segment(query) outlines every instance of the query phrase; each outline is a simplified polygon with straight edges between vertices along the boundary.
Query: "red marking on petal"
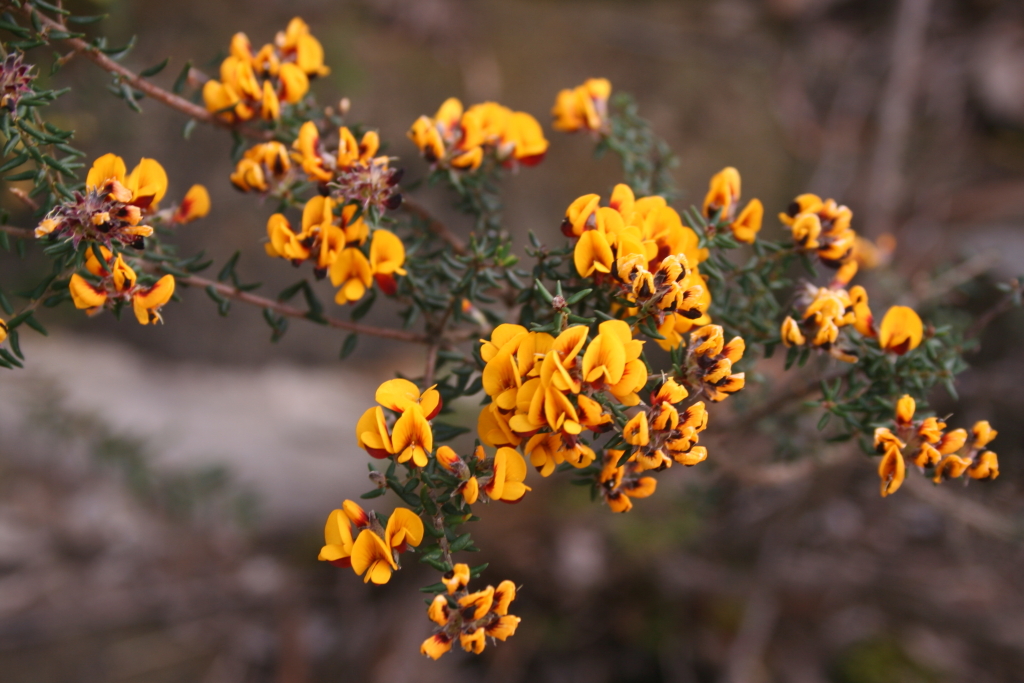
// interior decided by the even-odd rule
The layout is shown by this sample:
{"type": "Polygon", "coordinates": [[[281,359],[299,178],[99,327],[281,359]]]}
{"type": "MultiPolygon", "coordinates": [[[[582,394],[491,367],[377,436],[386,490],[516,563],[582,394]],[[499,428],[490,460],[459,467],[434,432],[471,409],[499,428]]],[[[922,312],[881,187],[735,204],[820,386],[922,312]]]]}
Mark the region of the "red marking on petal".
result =
{"type": "Polygon", "coordinates": [[[393,276],[385,274],[377,274],[375,277],[377,284],[384,293],[389,296],[394,295],[397,289],[397,283],[393,276]]]}

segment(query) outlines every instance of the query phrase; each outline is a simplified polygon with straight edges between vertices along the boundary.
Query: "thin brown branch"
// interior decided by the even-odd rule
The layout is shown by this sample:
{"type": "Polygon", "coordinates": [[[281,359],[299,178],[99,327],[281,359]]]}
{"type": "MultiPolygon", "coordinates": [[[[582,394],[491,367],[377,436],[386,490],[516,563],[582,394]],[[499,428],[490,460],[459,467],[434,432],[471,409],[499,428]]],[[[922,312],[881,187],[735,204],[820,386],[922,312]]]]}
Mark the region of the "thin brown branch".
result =
{"type": "MultiPolygon", "coordinates": [[[[978,337],[990,323],[1000,315],[1006,312],[1015,306],[1016,297],[1019,296],[1014,290],[1006,293],[999,301],[984,312],[974,323],[965,334],[968,339],[978,337]]],[[[1019,290],[1021,285],[1015,278],[1011,284],[1015,290],[1019,290]]]]}
{"type": "MultiPolygon", "coordinates": [[[[182,97],[163,89],[123,66],[80,38],[68,38],[61,41],[69,46],[77,53],[88,59],[106,71],[119,77],[132,87],[153,99],[165,105],[201,122],[237,131],[248,137],[260,139],[267,139],[271,136],[266,132],[240,126],[235,126],[214,116],[214,114],[182,97]]],[[[61,23],[39,12],[35,12],[44,27],[55,31],[70,32],[68,28],[61,23]]],[[[27,15],[34,11],[26,4],[24,11],[27,15]]]]}
{"type": "Polygon", "coordinates": [[[4,225],[0,225],[0,232],[4,232],[17,238],[30,239],[34,237],[34,232],[30,229],[4,225]]]}
{"type": "Polygon", "coordinates": [[[448,243],[456,254],[466,254],[467,246],[461,238],[450,231],[442,222],[437,219],[423,206],[411,198],[404,197],[401,208],[408,213],[420,219],[426,223],[427,228],[439,238],[448,243]]]}
{"type": "MultiPolygon", "coordinates": [[[[193,275],[186,277],[177,277],[177,283],[204,288],[213,287],[222,296],[273,311],[286,317],[308,319],[307,312],[284,303],[243,291],[233,286],[198,276],[193,275]]],[[[397,329],[376,327],[329,317],[323,317],[327,325],[359,334],[416,343],[429,343],[429,338],[423,334],[397,329]]]]}

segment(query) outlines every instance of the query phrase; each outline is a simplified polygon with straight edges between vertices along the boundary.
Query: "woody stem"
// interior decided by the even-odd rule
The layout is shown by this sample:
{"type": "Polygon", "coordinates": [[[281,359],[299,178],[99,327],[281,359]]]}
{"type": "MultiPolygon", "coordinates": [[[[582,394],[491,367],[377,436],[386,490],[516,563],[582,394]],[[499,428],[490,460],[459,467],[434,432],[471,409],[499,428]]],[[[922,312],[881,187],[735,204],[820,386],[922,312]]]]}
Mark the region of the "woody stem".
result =
{"type": "MultiPolygon", "coordinates": [[[[175,277],[180,284],[202,287],[211,287],[222,296],[267,309],[287,317],[309,319],[306,311],[280,302],[243,291],[233,286],[198,276],[192,275],[185,277],[175,277]]],[[[326,324],[332,327],[360,334],[415,343],[429,343],[427,335],[396,329],[376,327],[333,318],[325,317],[326,324]]]]}
{"type": "MultiPolygon", "coordinates": [[[[159,87],[115,61],[96,48],[80,38],[72,38],[61,39],[77,53],[88,59],[106,71],[119,77],[126,83],[153,99],[192,118],[205,123],[237,131],[248,137],[260,139],[269,139],[269,132],[234,126],[216,117],[212,113],[182,97],[159,87]]],[[[25,4],[23,12],[27,16],[36,15],[43,27],[52,30],[67,33],[71,31],[63,24],[25,4]]]]}

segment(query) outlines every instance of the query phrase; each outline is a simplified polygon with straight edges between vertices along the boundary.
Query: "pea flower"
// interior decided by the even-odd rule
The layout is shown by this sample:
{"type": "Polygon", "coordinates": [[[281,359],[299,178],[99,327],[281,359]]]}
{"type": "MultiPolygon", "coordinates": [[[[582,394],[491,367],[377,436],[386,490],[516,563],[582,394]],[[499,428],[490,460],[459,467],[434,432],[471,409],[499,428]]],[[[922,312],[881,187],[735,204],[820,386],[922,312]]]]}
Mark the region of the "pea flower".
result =
{"type": "Polygon", "coordinates": [[[440,395],[432,385],[421,393],[413,383],[403,379],[395,379],[384,383],[378,388],[376,399],[380,405],[366,410],[357,423],[356,432],[357,444],[373,457],[382,459],[394,455],[399,463],[411,462],[419,468],[428,464],[428,455],[433,452],[433,436],[429,421],[439,413],[442,404],[440,395]],[[399,414],[393,428],[389,428],[381,406],[399,414]]]}
{"type": "Polygon", "coordinates": [[[76,247],[83,241],[98,242],[109,249],[114,243],[141,249],[144,245],[144,238],[153,234],[153,227],[142,224],[142,219],[155,216],[159,203],[166,193],[168,185],[167,173],[157,161],[145,158],[128,174],[123,158],[108,153],[95,160],[87,175],[85,193],[75,193],[74,199],[53,208],[39,224],[34,233],[38,239],[51,235],[70,238],[76,247]]]}
{"type": "Polygon", "coordinates": [[[785,212],[779,214],[779,218],[791,231],[795,246],[802,251],[814,251],[822,264],[837,271],[832,284],[840,288],[849,283],[859,268],[855,250],[859,239],[855,231],[851,229],[852,212],[848,207],[840,205],[832,199],[823,200],[815,194],[803,194],[794,199],[785,212]]]}
{"type": "Polygon", "coordinates": [[[892,427],[882,426],[875,429],[875,447],[883,456],[878,469],[881,482],[881,494],[884,498],[898,490],[905,477],[905,457],[922,472],[931,467],[933,482],[938,483],[966,475],[971,479],[996,479],[999,474],[998,456],[985,448],[996,435],[987,421],[978,421],[972,429],[973,439],[969,440],[968,432],[963,429],[946,430],[946,422],[933,416],[917,419],[915,414],[917,409],[916,401],[908,394],[897,399],[892,427]]]}
{"type": "Polygon", "coordinates": [[[608,111],[608,101],[612,88],[611,83],[605,78],[592,78],[572,89],[563,89],[558,94],[551,113],[554,120],[552,125],[555,130],[566,132],[585,130],[595,133],[607,133],[609,128],[608,111]]]}
{"type": "Polygon", "coordinates": [[[712,177],[703,204],[704,215],[710,219],[717,217],[718,221],[727,222],[733,236],[738,242],[753,243],[762,225],[764,210],[763,205],[759,199],[752,199],[743,210],[736,214],[741,195],[741,178],[738,170],[732,167],[727,167],[712,177]]]}
{"type": "Polygon", "coordinates": [[[425,160],[436,167],[467,171],[477,171],[488,154],[503,166],[514,167],[521,165],[531,166],[541,162],[549,146],[541,127],[534,117],[524,112],[518,112],[493,102],[487,102],[464,109],[460,100],[450,97],[439,108],[434,117],[421,116],[411,126],[407,135],[419,149],[425,160]]]}
{"type": "Polygon", "coordinates": [[[328,74],[329,70],[323,63],[323,49],[318,40],[311,35],[307,24],[297,17],[292,19],[285,32],[279,32],[273,45],[267,44],[254,54],[249,38],[243,33],[236,33],[230,41],[230,54],[222,61],[219,71],[219,80],[211,79],[204,84],[202,94],[207,110],[229,122],[246,121],[258,117],[267,121],[275,121],[280,118],[282,102],[293,105],[301,101],[308,91],[310,79],[328,74]]]}
{"type": "Polygon", "coordinates": [[[507,612],[517,593],[515,584],[507,580],[501,582],[497,588],[489,586],[483,590],[469,593],[466,589],[470,576],[470,571],[467,565],[459,563],[442,578],[448,589],[448,595],[436,595],[427,609],[428,618],[437,625],[437,631],[421,644],[420,653],[435,660],[450,650],[457,637],[464,651],[479,654],[485,649],[487,636],[503,641],[514,634],[522,619],[507,612]]]}
{"type": "Polygon", "coordinates": [[[923,327],[921,319],[913,309],[905,306],[893,306],[887,312],[882,321],[878,334],[879,345],[883,350],[902,355],[918,347],[922,341],[923,333],[923,327]]]}
{"type": "Polygon", "coordinates": [[[144,325],[162,321],[159,311],[173,296],[175,285],[174,276],[167,274],[149,286],[139,284],[135,270],[130,267],[122,254],[115,254],[105,247],[99,246],[103,260],[102,264],[93,251],[89,251],[84,266],[96,281],[89,281],[77,272],[71,276],[68,286],[75,308],[84,309],[90,315],[94,315],[107,306],[111,307],[130,302],[139,323],[144,325]]]}

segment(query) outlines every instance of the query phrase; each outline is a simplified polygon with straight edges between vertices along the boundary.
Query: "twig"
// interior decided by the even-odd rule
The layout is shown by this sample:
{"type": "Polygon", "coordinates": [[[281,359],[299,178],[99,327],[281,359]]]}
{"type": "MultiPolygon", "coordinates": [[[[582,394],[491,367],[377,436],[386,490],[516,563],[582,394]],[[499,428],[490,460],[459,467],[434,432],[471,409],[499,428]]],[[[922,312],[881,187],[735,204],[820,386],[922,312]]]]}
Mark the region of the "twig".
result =
{"type": "MultiPolygon", "coordinates": [[[[1006,293],[998,302],[983,313],[966,332],[965,337],[970,339],[978,336],[996,317],[1009,310],[1015,305],[1016,293],[1012,291],[1006,293]]],[[[1014,289],[1019,291],[1021,285],[1017,280],[1013,280],[1012,283],[1014,289]]]]}
{"type": "Polygon", "coordinates": [[[903,186],[903,159],[910,132],[914,103],[916,99],[932,0],[901,0],[897,10],[890,61],[890,71],[884,89],[878,114],[878,134],[869,174],[869,208],[867,224],[870,233],[876,235],[889,231],[901,198],[903,186]]]}
{"type": "Polygon", "coordinates": [[[988,536],[1001,540],[1011,540],[1020,535],[1022,528],[1020,522],[1012,519],[983,505],[935,486],[923,477],[907,476],[904,486],[914,496],[972,528],[988,536]]]}
{"type": "Polygon", "coordinates": [[[458,236],[453,233],[441,222],[437,219],[423,206],[416,201],[404,196],[401,208],[408,213],[419,218],[426,223],[427,228],[438,237],[450,245],[455,253],[460,254],[464,254],[467,249],[465,242],[458,236]]]}
{"type": "MultiPolygon", "coordinates": [[[[186,277],[176,277],[178,283],[198,287],[212,287],[222,296],[270,310],[287,317],[309,319],[307,312],[280,302],[243,291],[233,286],[198,276],[193,275],[186,277]]],[[[326,324],[332,327],[360,334],[415,343],[427,343],[431,340],[426,335],[397,329],[375,327],[328,317],[323,317],[326,324]]]]}
{"type": "MultiPolygon", "coordinates": [[[[217,117],[211,112],[171,92],[159,87],[118,63],[85,41],[79,38],[67,38],[62,40],[76,52],[93,62],[103,69],[118,76],[131,86],[157,101],[165,105],[201,122],[237,131],[250,138],[267,139],[271,137],[269,131],[262,131],[232,124],[217,117]]],[[[43,26],[52,30],[63,32],[71,31],[61,23],[35,10],[35,12],[43,26]]],[[[33,9],[26,4],[23,13],[27,15],[33,14],[33,9]]]]}
{"type": "Polygon", "coordinates": [[[27,239],[30,239],[34,237],[34,232],[30,229],[4,225],[0,225],[0,232],[4,232],[15,237],[27,239]]]}
{"type": "Polygon", "coordinates": [[[20,188],[12,187],[9,190],[14,196],[28,207],[34,211],[38,210],[39,206],[37,202],[28,196],[26,192],[20,188]]]}
{"type": "Polygon", "coordinates": [[[424,378],[424,386],[428,387],[433,384],[436,367],[437,356],[439,349],[439,344],[435,341],[430,343],[427,349],[426,356],[424,378]]]}

